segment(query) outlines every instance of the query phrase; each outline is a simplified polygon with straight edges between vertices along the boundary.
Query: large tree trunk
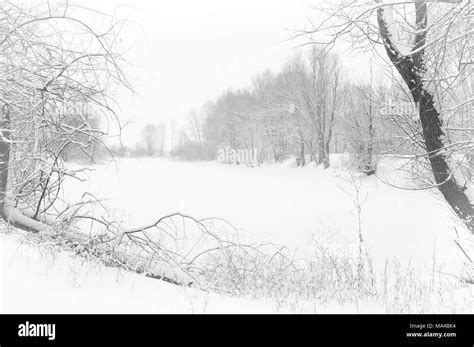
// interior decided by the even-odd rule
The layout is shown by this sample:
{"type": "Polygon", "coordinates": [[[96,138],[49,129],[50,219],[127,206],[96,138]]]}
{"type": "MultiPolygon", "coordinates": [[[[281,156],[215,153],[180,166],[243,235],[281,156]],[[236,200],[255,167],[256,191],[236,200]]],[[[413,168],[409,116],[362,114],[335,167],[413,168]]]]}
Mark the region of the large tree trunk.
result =
{"type": "Polygon", "coordinates": [[[323,165],[326,170],[329,166],[329,162],[327,159],[326,148],[326,144],[324,136],[321,130],[319,132],[317,140],[317,150],[318,148],[317,155],[317,164],[319,165],[323,164],[323,165]]]}
{"type": "Polygon", "coordinates": [[[427,33],[427,3],[416,3],[416,25],[417,33],[415,39],[414,53],[408,56],[401,55],[390,35],[383,8],[379,8],[377,13],[379,28],[388,56],[401,75],[407,85],[416,104],[419,108],[419,114],[426,150],[436,184],[439,190],[453,210],[465,224],[470,231],[474,233],[474,209],[463,189],[457,182],[450,169],[445,154],[441,151],[445,146],[444,140],[443,121],[434,104],[433,95],[425,88],[423,78],[425,68],[423,59],[427,33]]]}

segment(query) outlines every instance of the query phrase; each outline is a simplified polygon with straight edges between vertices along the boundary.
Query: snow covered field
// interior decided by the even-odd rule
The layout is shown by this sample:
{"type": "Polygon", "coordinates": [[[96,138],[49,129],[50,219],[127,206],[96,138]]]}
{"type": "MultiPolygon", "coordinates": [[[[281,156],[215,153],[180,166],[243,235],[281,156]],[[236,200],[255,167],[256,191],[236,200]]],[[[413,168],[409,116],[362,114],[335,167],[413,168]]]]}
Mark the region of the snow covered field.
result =
{"type": "MultiPolygon", "coordinates": [[[[279,165],[267,165],[256,168],[220,164],[211,162],[199,163],[183,162],[160,159],[121,159],[116,162],[97,166],[84,176],[87,182],[68,182],[66,199],[77,199],[87,191],[107,200],[105,205],[123,215],[127,225],[133,226],[151,222],[166,214],[179,211],[198,218],[217,217],[226,219],[239,229],[245,239],[277,243],[302,252],[310,252],[318,243],[344,252],[358,246],[358,229],[354,187],[348,180],[350,174],[341,168],[339,157],[333,157],[334,165],[328,170],[312,167],[296,168],[289,162],[279,165]]],[[[319,304],[315,301],[302,301],[295,305],[245,298],[233,298],[189,288],[184,288],[123,271],[81,261],[64,252],[39,248],[16,232],[0,235],[2,246],[2,312],[243,312],[386,312],[386,307],[380,302],[366,302],[358,306],[333,303],[319,304]]],[[[396,189],[381,182],[380,178],[355,175],[356,181],[361,183],[362,217],[362,230],[365,245],[377,271],[382,271],[387,261],[395,260],[429,276],[443,276],[449,278],[460,273],[465,259],[453,241],[457,236],[454,227],[459,231],[459,239],[466,249],[470,249],[468,234],[433,192],[396,189]]],[[[447,288],[440,311],[474,312],[474,299],[472,286],[464,288],[447,288]]],[[[393,183],[402,183],[393,160],[386,160],[381,166],[377,176],[393,183]]],[[[436,310],[428,305],[427,310],[436,310]]]]}
{"type": "MultiPolygon", "coordinates": [[[[220,164],[211,162],[197,163],[152,159],[126,159],[98,167],[87,175],[87,183],[73,182],[75,194],[67,198],[76,200],[86,191],[92,192],[98,197],[108,199],[106,206],[124,211],[130,226],[148,223],[163,215],[178,211],[200,218],[217,217],[226,219],[248,236],[256,239],[274,242],[294,248],[304,248],[311,245],[312,239],[320,237],[328,237],[334,241],[352,243],[357,242],[357,219],[352,186],[347,180],[347,171],[340,169],[339,158],[335,157],[333,168],[326,170],[309,166],[302,169],[292,167],[291,162],[280,165],[268,165],[257,168],[220,164]]],[[[374,176],[368,177],[357,175],[362,185],[361,198],[367,198],[362,207],[362,228],[370,252],[374,259],[383,263],[393,257],[432,266],[434,256],[437,263],[446,262],[450,267],[462,259],[453,241],[456,236],[454,227],[464,231],[462,224],[456,224],[456,217],[446,207],[442,199],[438,199],[433,191],[408,191],[391,187],[383,183],[374,176]]],[[[397,166],[388,160],[380,169],[378,175],[392,183],[404,185],[393,168],[397,166]]]]}

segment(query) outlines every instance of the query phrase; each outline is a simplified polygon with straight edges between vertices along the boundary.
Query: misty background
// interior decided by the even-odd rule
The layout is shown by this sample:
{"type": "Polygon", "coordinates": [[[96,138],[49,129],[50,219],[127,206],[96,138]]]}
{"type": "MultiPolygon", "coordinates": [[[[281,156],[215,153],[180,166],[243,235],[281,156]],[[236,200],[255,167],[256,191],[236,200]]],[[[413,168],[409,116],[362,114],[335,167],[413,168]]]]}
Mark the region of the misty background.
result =
{"type": "MultiPolygon", "coordinates": [[[[185,126],[186,118],[189,113],[200,108],[207,100],[216,98],[227,89],[238,89],[250,86],[252,76],[265,70],[278,71],[288,58],[305,48],[307,37],[292,39],[296,32],[305,28],[311,28],[313,21],[319,16],[311,9],[325,1],[262,0],[257,2],[249,0],[224,2],[215,0],[196,1],[182,0],[172,2],[143,0],[133,1],[106,0],[98,4],[89,1],[90,6],[99,9],[127,22],[126,31],[121,33],[121,43],[125,50],[125,57],[130,65],[127,69],[127,74],[134,87],[135,93],[121,91],[118,99],[120,120],[125,127],[122,133],[123,145],[134,146],[146,124],[158,124],[163,121],[167,127],[167,148],[170,149],[170,132],[172,127],[179,129],[185,126]]],[[[367,81],[370,75],[371,55],[358,52],[351,53],[344,44],[338,44],[334,52],[344,53],[341,61],[345,70],[350,72],[346,77],[358,81],[367,81]]],[[[110,135],[117,135],[117,129],[111,129],[110,135]]]]}

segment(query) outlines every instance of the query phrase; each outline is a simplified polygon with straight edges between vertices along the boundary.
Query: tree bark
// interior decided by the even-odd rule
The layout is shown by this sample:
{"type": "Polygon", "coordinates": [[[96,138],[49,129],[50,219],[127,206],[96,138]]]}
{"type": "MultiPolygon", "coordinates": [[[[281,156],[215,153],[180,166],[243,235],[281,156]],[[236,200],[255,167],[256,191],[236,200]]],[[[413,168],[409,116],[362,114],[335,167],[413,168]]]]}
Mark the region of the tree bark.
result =
{"type": "Polygon", "coordinates": [[[11,137],[11,128],[10,111],[8,105],[3,105],[0,116],[0,127],[2,135],[0,138],[0,212],[3,219],[14,226],[27,231],[36,232],[40,232],[46,230],[48,227],[47,223],[36,220],[29,211],[22,211],[12,205],[12,203],[7,200],[7,193],[9,173],[9,164],[11,147],[10,143],[11,137]],[[30,217],[26,214],[31,214],[30,217]]]}
{"type": "Polygon", "coordinates": [[[470,231],[474,234],[474,209],[463,189],[458,183],[450,170],[446,156],[442,151],[445,146],[445,135],[443,129],[443,121],[439,112],[435,107],[433,95],[424,87],[423,74],[425,73],[424,58],[428,19],[427,6],[425,2],[415,3],[416,9],[416,32],[414,50],[413,54],[405,56],[400,53],[391,38],[387,23],[384,16],[384,9],[380,7],[377,11],[379,30],[388,56],[401,75],[409,89],[414,101],[419,108],[419,116],[422,127],[424,140],[428,157],[437,187],[449,205],[470,231]]]}
{"type": "Polygon", "coordinates": [[[305,143],[302,135],[300,135],[300,166],[303,167],[306,165],[305,150],[305,143]]]}
{"type": "Polygon", "coordinates": [[[8,179],[8,174],[10,151],[10,143],[8,142],[10,139],[10,115],[8,106],[4,105],[2,108],[2,113],[0,116],[0,127],[2,135],[0,139],[0,212],[4,217],[4,212],[6,199],[6,195],[8,179]]]}

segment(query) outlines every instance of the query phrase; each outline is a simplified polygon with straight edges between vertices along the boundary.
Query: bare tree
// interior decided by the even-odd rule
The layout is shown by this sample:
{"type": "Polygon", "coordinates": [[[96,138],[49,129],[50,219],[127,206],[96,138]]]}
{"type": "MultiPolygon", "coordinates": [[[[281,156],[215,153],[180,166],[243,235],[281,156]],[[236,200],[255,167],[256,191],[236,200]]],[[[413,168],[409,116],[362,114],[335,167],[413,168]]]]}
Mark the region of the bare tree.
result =
{"type": "Polygon", "coordinates": [[[303,100],[303,108],[310,125],[314,130],[317,140],[317,160],[318,164],[323,164],[325,168],[329,168],[329,148],[333,133],[338,106],[339,90],[339,81],[340,67],[336,56],[330,54],[313,46],[309,56],[309,72],[305,74],[301,92],[300,93],[303,100]]]}
{"type": "Polygon", "coordinates": [[[193,139],[198,145],[202,147],[203,145],[203,118],[199,115],[197,111],[193,110],[188,115],[188,121],[190,133],[192,134],[193,139]]]}
{"type": "Polygon", "coordinates": [[[387,87],[380,85],[375,87],[371,84],[359,82],[360,83],[347,83],[342,92],[342,118],[338,129],[344,142],[349,148],[353,157],[350,164],[352,169],[371,175],[376,173],[378,163],[382,156],[388,153],[393,153],[398,143],[396,134],[390,134],[394,129],[389,121],[392,114],[391,105],[386,105],[385,94],[389,92],[387,87]],[[391,146],[392,142],[396,143],[391,146]]]}
{"type": "Polygon", "coordinates": [[[45,226],[61,220],[68,212],[58,210],[59,193],[65,176],[77,177],[77,171],[69,170],[64,166],[61,157],[65,151],[74,148],[90,157],[91,143],[105,147],[101,139],[103,132],[95,128],[88,115],[92,114],[103,119],[113,119],[121,126],[113,110],[114,102],[109,93],[120,85],[130,88],[122,69],[123,60],[118,51],[116,35],[122,24],[101,13],[66,3],[38,2],[34,4],[3,1],[0,10],[0,98],[2,106],[2,136],[0,149],[3,160],[1,166],[1,179],[2,215],[5,220],[25,229],[36,231],[44,230],[45,226]],[[103,29],[94,28],[84,19],[102,18],[103,29]]]}
{"type": "MultiPolygon", "coordinates": [[[[267,71],[257,74],[252,80],[252,88],[238,91],[228,90],[213,102],[208,104],[204,113],[203,131],[205,147],[216,149],[228,146],[234,149],[258,150],[260,161],[271,161],[280,162],[292,155],[297,158],[297,164],[302,166],[306,165],[306,152],[310,153],[311,159],[327,167],[329,166],[329,152],[339,107],[340,88],[339,81],[340,68],[337,57],[322,51],[312,50],[307,57],[297,54],[288,61],[278,73],[267,71]]],[[[200,139],[199,123],[195,113],[191,120],[190,130],[193,138],[200,139]]]]}
{"type": "Polygon", "coordinates": [[[299,33],[299,35],[311,35],[313,43],[320,42],[332,46],[337,40],[350,38],[354,49],[369,49],[378,53],[377,46],[381,45],[386,52],[390,62],[399,73],[417,109],[422,133],[425,156],[430,166],[434,181],[431,187],[439,190],[448,204],[470,231],[474,233],[474,211],[472,203],[466,193],[470,182],[456,174],[456,170],[450,165],[456,153],[471,151],[474,145],[472,139],[449,144],[444,119],[466,104],[472,105],[472,95],[461,100],[460,88],[472,75],[473,52],[471,39],[472,35],[471,23],[472,13],[470,1],[454,0],[435,1],[429,8],[428,3],[434,1],[404,1],[396,2],[387,0],[378,3],[342,1],[325,9],[327,16],[322,24],[310,30],[299,33]],[[329,33],[329,40],[314,39],[316,34],[329,33]]]}
{"type": "MultiPolygon", "coordinates": [[[[280,273],[292,268],[292,262],[278,246],[242,244],[234,228],[225,236],[222,227],[214,228],[216,222],[227,224],[224,220],[199,220],[177,213],[162,217],[154,222],[139,228],[125,229],[106,213],[101,218],[85,212],[85,208],[91,202],[103,207],[91,194],[84,194],[83,200],[76,203],[61,201],[62,182],[66,176],[80,179],[78,170],[68,169],[61,156],[71,147],[88,155],[91,143],[106,147],[101,140],[103,133],[89,117],[101,116],[101,121],[114,120],[120,125],[114,111],[114,90],[120,87],[131,88],[122,70],[123,56],[118,51],[120,25],[114,18],[86,8],[65,3],[3,1],[0,7],[0,132],[0,205],[2,216],[6,221],[27,230],[38,232],[54,230],[54,235],[44,232],[44,239],[67,248],[79,255],[101,260],[107,265],[128,269],[155,278],[166,279],[174,283],[189,284],[205,280],[218,282],[225,276],[234,282],[278,262],[282,265],[275,269],[280,273]],[[69,233],[73,228],[72,221],[87,219],[101,226],[101,234],[69,233]],[[102,30],[89,23],[98,23],[102,30]],[[190,234],[190,227],[194,227],[194,233],[190,234]]],[[[157,136],[162,138],[157,141],[159,150],[163,150],[165,126],[151,126],[145,129],[146,137],[152,149],[157,136]]],[[[236,131],[240,115],[233,113],[236,117],[226,124],[236,142],[242,140],[236,131]]],[[[244,100],[247,93],[243,92],[237,100],[244,100]]],[[[183,132],[182,142],[189,141],[183,132]]]]}
{"type": "Polygon", "coordinates": [[[164,150],[166,135],[166,128],[163,122],[157,125],[153,124],[147,124],[142,130],[141,135],[141,139],[137,146],[142,149],[145,154],[149,156],[164,155],[164,150]]]}
{"type": "Polygon", "coordinates": [[[428,31],[428,14],[427,3],[415,3],[416,12],[415,37],[414,45],[408,57],[404,56],[398,49],[396,39],[392,37],[389,26],[393,26],[390,16],[391,8],[378,8],[377,13],[380,31],[388,56],[403,78],[411,93],[414,101],[418,107],[421,124],[423,128],[423,135],[428,156],[437,187],[443,195],[448,203],[469,228],[474,232],[474,210],[460,183],[456,180],[448,164],[448,158],[444,151],[446,144],[442,117],[435,104],[434,96],[428,88],[429,84],[424,78],[426,70],[425,56],[428,31]]]}

